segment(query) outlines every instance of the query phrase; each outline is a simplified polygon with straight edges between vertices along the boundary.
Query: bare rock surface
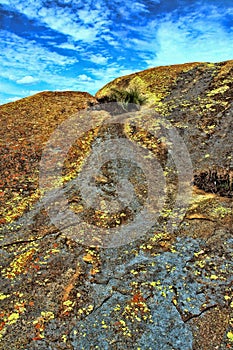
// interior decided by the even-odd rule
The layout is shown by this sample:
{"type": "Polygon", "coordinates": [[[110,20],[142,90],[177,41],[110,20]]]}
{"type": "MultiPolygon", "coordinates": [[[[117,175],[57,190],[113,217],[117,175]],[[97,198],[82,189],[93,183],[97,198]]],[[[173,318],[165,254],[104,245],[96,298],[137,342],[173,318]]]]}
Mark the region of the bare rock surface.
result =
{"type": "MultiPolygon", "coordinates": [[[[0,349],[42,350],[73,349],[199,350],[228,349],[233,348],[233,314],[232,283],[233,255],[232,152],[232,83],[233,62],[229,61],[217,64],[199,63],[157,68],[117,79],[99,91],[95,98],[87,93],[71,92],[46,92],[0,107],[1,121],[1,181],[0,198],[1,202],[0,235],[1,272],[0,315],[0,349]],[[74,232],[64,211],[59,219],[63,229],[51,221],[48,208],[63,197],[67,198],[66,207],[81,216],[85,223],[105,228],[112,228],[131,223],[143,209],[149,195],[147,179],[149,169],[141,169],[136,159],[114,159],[100,166],[97,176],[93,178],[96,199],[103,198],[103,209],[100,213],[91,208],[85,207],[76,179],[83,166],[82,160],[89,157],[101,143],[118,139],[133,142],[152,153],[152,162],[159,163],[166,180],[166,199],[164,207],[159,216],[144,234],[138,234],[126,244],[104,247],[99,244],[88,245],[83,242],[90,232],[74,232]],[[83,115],[82,126],[87,125],[91,117],[94,125],[71,146],[63,165],[63,185],[43,196],[39,187],[40,162],[43,150],[55,129],[76,112],[87,110],[83,115]],[[161,141],[143,126],[147,109],[155,111],[154,118],[164,117],[185,142],[193,166],[193,183],[189,184],[191,193],[186,211],[174,211],[175,204],[174,200],[179,188],[179,181],[166,138],[161,141]],[[147,105],[139,115],[139,125],[134,127],[132,115],[128,125],[123,126],[118,119],[113,123],[101,124],[100,99],[104,102],[112,87],[123,88],[133,87],[136,83],[147,98],[147,105]],[[106,203],[117,203],[117,192],[127,199],[124,209],[113,216],[106,208],[106,203]],[[167,224],[172,214],[180,217],[171,230],[167,224]]],[[[103,117],[111,121],[111,110],[104,109],[103,117]]],[[[53,156],[59,152],[60,142],[56,148],[52,148],[53,156]]],[[[75,132],[75,124],[70,127],[75,132]]],[[[187,193],[182,193],[184,201],[187,193]]]]}

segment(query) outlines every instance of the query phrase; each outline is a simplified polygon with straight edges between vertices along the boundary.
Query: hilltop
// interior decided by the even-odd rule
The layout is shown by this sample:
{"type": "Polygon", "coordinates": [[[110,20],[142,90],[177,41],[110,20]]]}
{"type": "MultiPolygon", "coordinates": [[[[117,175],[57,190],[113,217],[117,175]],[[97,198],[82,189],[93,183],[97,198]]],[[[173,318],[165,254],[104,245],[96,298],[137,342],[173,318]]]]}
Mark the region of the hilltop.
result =
{"type": "Polygon", "coordinates": [[[120,77],[109,83],[97,92],[95,97],[101,101],[107,101],[107,97],[111,94],[112,89],[128,89],[137,88],[147,100],[147,105],[152,108],[171,122],[178,130],[182,136],[190,152],[194,165],[196,171],[201,172],[213,167],[217,169],[223,168],[228,169],[233,168],[232,159],[232,134],[233,126],[232,122],[233,80],[233,60],[229,61],[216,63],[192,63],[152,68],[147,70],[121,77],[120,77]]]}

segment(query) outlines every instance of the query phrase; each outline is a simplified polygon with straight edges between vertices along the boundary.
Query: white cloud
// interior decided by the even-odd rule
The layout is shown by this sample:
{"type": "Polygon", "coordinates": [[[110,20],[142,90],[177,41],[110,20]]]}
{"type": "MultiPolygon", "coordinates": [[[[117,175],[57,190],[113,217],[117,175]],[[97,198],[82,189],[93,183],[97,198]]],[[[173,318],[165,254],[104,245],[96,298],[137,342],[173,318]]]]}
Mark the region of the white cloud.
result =
{"type": "MultiPolygon", "coordinates": [[[[71,0],[60,2],[51,2],[46,6],[43,0],[27,0],[26,2],[22,2],[22,0],[2,0],[2,3],[9,6],[13,10],[20,12],[29,18],[37,21],[57,32],[66,35],[74,40],[90,44],[103,39],[116,48],[118,40],[116,35],[112,35],[112,26],[117,28],[119,17],[120,15],[122,22],[130,20],[135,16],[139,18],[149,12],[145,1],[137,1],[132,4],[131,2],[127,1],[123,2],[118,0],[112,0],[111,5],[105,0],[99,0],[95,2],[91,0],[85,0],[84,2],[80,3],[75,0],[71,0]]],[[[160,0],[155,0],[157,4],[160,0]]]]}
{"type": "Polygon", "coordinates": [[[71,37],[76,41],[80,41],[88,43],[91,43],[97,40],[98,34],[108,32],[108,28],[111,23],[109,16],[110,12],[106,5],[105,1],[103,0],[98,4],[94,4],[89,0],[82,3],[82,9],[77,9],[77,5],[76,1],[71,1],[67,2],[66,6],[60,6],[56,2],[55,4],[51,3],[50,7],[44,6],[44,2],[42,0],[36,1],[31,0],[26,3],[19,0],[4,0],[3,3],[25,15],[42,23],[55,31],[71,37]]]}
{"type": "Polygon", "coordinates": [[[56,46],[58,48],[71,50],[79,52],[82,52],[84,49],[80,46],[70,42],[66,42],[62,43],[58,45],[53,45],[56,46]]]}
{"type": "Polygon", "coordinates": [[[93,79],[85,74],[82,74],[78,76],[77,79],[82,82],[88,82],[93,81],[93,79]]]}
{"type": "Polygon", "coordinates": [[[108,44],[117,49],[120,47],[120,44],[118,39],[116,35],[115,34],[115,38],[114,39],[113,33],[107,33],[109,34],[105,34],[101,35],[101,39],[104,39],[107,43],[108,41],[108,44]]]}
{"type": "Polygon", "coordinates": [[[77,63],[77,59],[72,57],[67,57],[51,51],[33,41],[27,40],[16,35],[6,31],[2,31],[0,34],[0,65],[2,68],[0,72],[1,77],[16,81],[23,79],[26,76],[30,76],[40,80],[49,81],[51,75],[55,76],[59,72],[61,68],[77,63]]]}
{"type": "Polygon", "coordinates": [[[11,33],[7,31],[0,31],[0,37],[1,41],[0,44],[0,48],[5,51],[0,53],[2,57],[6,57],[5,63],[7,66],[7,60],[11,61],[14,60],[16,64],[21,65],[24,67],[28,65],[28,67],[39,68],[38,66],[34,67],[33,63],[39,63],[43,66],[63,66],[77,62],[77,58],[64,56],[59,54],[54,51],[51,51],[45,47],[37,43],[33,40],[28,40],[11,33]]]}
{"type": "Polygon", "coordinates": [[[118,38],[118,44],[122,41],[122,46],[126,52],[130,50],[135,54],[139,63],[146,63],[145,68],[154,66],[188,62],[193,61],[219,61],[232,59],[233,35],[233,27],[228,26],[228,28],[224,25],[224,21],[227,17],[233,14],[233,8],[222,8],[211,5],[203,5],[203,2],[196,2],[192,8],[185,10],[181,13],[176,10],[172,12],[158,16],[150,17],[147,22],[142,24],[138,20],[133,27],[131,22],[122,24],[124,31],[122,38],[118,38]]]}
{"type": "Polygon", "coordinates": [[[16,80],[16,83],[19,84],[32,84],[38,82],[38,79],[31,76],[24,76],[23,78],[16,80]]]}
{"type": "Polygon", "coordinates": [[[181,18],[175,23],[171,20],[167,20],[160,24],[156,37],[159,46],[159,50],[155,50],[155,54],[154,58],[147,60],[149,66],[169,64],[182,63],[193,61],[211,61],[215,62],[229,59],[232,57],[233,37],[232,33],[228,33],[220,23],[211,20],[207,18],[195,18],[194,21],[189,16],[181,18]]]}
{"type": "Polygon", "coordinates": [[[148,13],[149,12],[145,5],[145,4],[139,2],[135,2],[133,5],[133,9],[137,11],[142,12],[148,13]]]}
{"type": "MultiPolygon", "coordinates": [[[[0,70],[1,88],[2,93],[1,102],[9,102],[3,99],[5,95],[8,99],[10,94],[23,97],[31,95],[31,91],[26,87],[33,83],[36,85],[36,89],[41,90],[45,89],[60,90],[79,90],[80,86],[78,79],[72,78],[66,78],[66,69],[78,62],[77,58],[60,55],[38,44],[34,41],[27,40],[16,35],[6,31],[2,31],[0,34],[0,66],[3,68],[0,70]]],[[[84,86],[81,87],[85,90],[84,86]]]]}
{"type": "Polygon", "coordinates": [[[102,65],[106,64],[108,62],[108,58],[103,56],[104,55],[98,54],[93,55],[95,54],[91,55],[90,59],[89,60],[94,63],[102,65]]]}
{"type": "Polygon", "coordinates": [[[0,65],[2,68],[0,71],[1,90],[0,97],[0,103],[6,103],[14,100],[14,96],[21,98],[38,92],[47,89],[62,91],[64,90],[85,91],[95,93],[102,85],[102,81],[96,81],[90,77],[88,72],[85,74],[81,74],[77,77],[66,77],[66,68],[78,62],[76,58],[63,56],[49,50],[33,41],[27,40],[6,31],[0,33],[0,65]],[[36,89],[32,91],[26,87],[37,79],[36,89]],[[12,95],[12,99],[8,96],[12,95]]]}

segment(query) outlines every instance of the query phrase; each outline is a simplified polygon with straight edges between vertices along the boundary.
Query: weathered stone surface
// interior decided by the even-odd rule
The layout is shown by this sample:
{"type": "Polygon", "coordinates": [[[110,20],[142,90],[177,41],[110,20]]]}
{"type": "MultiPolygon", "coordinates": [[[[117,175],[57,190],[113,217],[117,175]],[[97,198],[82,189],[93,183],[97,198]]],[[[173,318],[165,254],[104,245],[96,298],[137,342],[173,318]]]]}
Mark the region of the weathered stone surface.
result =
{"type": "MultiPolygon", "coordinates": [[[[167,200],[165,208],[158,219],[147,233],[125,245],[108,248],[83,245],[69,233],[69,227],[62,231],[52,224],[46,208],[60,193],[54,192],[45,199],[37,193],[39,165],[42,149],[56,127],[75,111],[97,103],[96,98],[84,93],[45,93],[0,107],[2,116],[1,143],[2,188],[1,197],[2,208],[0,252],[1,256],[0,331],[0,349],[40,349],[93,349],[194,350],[231,349],[233,342],[232,258],[233,248],[232,228],[233,212],[231,188],[214,190],[211,181],[217,181],[215,176],[205,183],[208,193],[193,185],[189,206],[179,222],[171,232],[166,225],[174,205],[173,195],[177,194],[177,175],[172,171],[167,176],[167,200]],[[46,134],[47,125],[51,127],[46,134]]],[[[224,172],[230,176],[232,157],[232,61],[213,65],[197,63],[175,67],[160,68],[117,79],[111,86],[126,88],[137,83],[148,97],[148,103],[155,107],[157,113],[162,114],[178,129],[187,146],[198,182],[204,172],[215,171],[220,177],[224,172]]],[[[116,137],[134,141],[146,148],[154,151],[154,156],[165,172],[168,166],[174,168],[168,148],[150,133],[138,128],[123,128],[117,123],[110,127],[102,126],[94,127],[72,149],[65,164],[63,193],[73,211],[79,212],[83,210],[83,203],[75,185],[75,167],[80,168],[79,159],[88,155],[101,141],[116,137]]],[[[105,193],[105,199],[114,197],[117,181],[120,175],[128,176],[138,196],[132,197],[130,211],[126,212],[125,220],[131,220],[136,212],[141,210],[147,197],[146,186],[146,169],[141,170],[132,163],[117,160],[108,166],[102,167],[99,175],[94,180],[97,193],[105,193]]],[[[83,218],[109,226],[110,221],[102,221],[91,212],[83,211],[83,218]]],[[[97,98],[109,92],[110,85],[98,92],[97,98]]],[[[111,225],[116,225],[117,216],[111,225]]],[[[93,108],[98,115],[98,108],[93,108]]]]}

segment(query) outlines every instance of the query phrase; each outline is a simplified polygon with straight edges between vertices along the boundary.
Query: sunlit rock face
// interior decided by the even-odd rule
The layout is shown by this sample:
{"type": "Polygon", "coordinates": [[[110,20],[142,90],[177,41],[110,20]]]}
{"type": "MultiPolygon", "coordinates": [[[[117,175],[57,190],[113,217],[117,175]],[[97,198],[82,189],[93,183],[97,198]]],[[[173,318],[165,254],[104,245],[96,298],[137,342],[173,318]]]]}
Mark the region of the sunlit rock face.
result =
{"type": "Polygon", "coordinates": [[[97,92],[96,97],[100,100],[107,100],[113,89],[128,89],[137,88],[147,100],[147,104],[152,107],[161,115],[165,116],[177,129],[187,145],[193,163],[195,175],[195,183],[203,189],[212,192],[232,197],[232,180],[233,172],[232,149],[233,144],[232,137],[233,123],[232,119],[233,109],[232,101],[233,97],[233,60],[219,63],[193,63],[163,67],[159,67],[150,69],[116,79],[105,86],[97,92]]]}
{"type": "Polygon", "coordinates": [[[216,64],[197,63],[155,68],[116,79],[101,89],[94,97],[87,93],[75,92],[46,92],[0,107],[1,185],[0,192],[1,210],[0,225],[1,241],[1,302],[0,340],[4,349],[87,349],[198,350],[231,348],[233,336],[232,267],[232,211],[232,112],[233,60],[216,64]],[[136,88],[147,101],[143,106],[118,103],[109,99],[112,89],[128,90],[136,88]]]}

